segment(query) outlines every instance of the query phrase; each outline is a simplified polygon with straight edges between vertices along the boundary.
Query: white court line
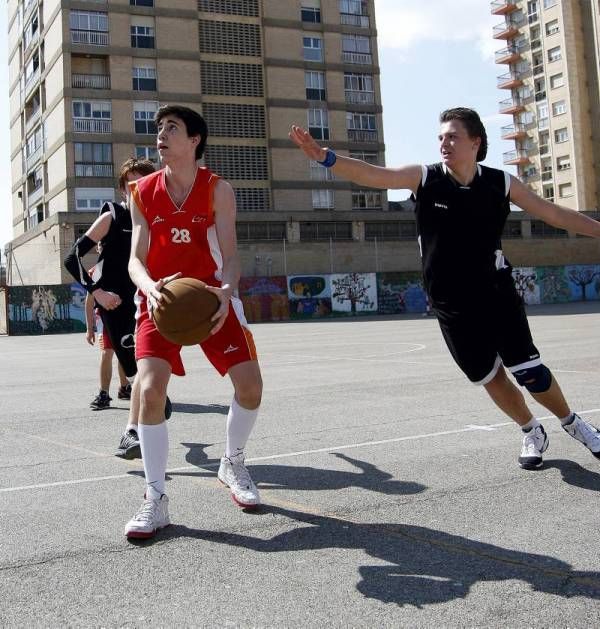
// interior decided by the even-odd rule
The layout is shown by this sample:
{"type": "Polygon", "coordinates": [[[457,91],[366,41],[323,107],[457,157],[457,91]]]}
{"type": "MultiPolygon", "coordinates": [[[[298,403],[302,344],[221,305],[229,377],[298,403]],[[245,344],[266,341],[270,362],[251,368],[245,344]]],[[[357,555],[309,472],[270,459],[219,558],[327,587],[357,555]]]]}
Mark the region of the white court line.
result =
{"type": "MultiPolygon", "coordinates": [[[[286,453],[246,459],[246,462],[258,462],[334,451],[381,445],[422,439],[440,436],[445,436],[477,431],[486,428],[497,428],[515,424],[511,421],[479,426],[470,426],[460,429],[393,438],[389,439],[334,446],[309,450],[297,451],[286,453]]],[[[132,474],[126,474],[80,479],[6,488],[0,488],[0,493],[6,493],[54,487],[111,480],[132,478],[132,474]]],[[[168,469],[166,474],[190,470],[198,470],[198,466],[189,465],[184,467],[168,469]]],[[[576,411],[581,414],[591,414],[600,412],[600,408],[581,411],[576,411]]],[[[218,468],[219,463],[202,465],[202,469],[218,468]]],[[[537,418],[543,420],[553,418],[552,415],[537,418]]]]}

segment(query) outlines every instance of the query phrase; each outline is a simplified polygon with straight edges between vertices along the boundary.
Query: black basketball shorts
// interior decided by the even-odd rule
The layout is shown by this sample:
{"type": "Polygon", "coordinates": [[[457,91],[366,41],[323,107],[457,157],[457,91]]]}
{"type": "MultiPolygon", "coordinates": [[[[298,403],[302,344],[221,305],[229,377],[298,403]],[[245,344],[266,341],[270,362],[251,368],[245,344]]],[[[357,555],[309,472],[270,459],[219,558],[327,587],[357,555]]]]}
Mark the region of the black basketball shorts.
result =
{"type": "Polygon", "coordinates": [[[135,357],[135,314],[136,308],[133,299],[123,299],[120,306],[113,310],[107,310],[99,308],[100,315],[104,326],[103,333],[108,335],[116,356],[124,371],[127,377],[132,377],[136,375],[137,371],[137,367],[135,357]]]}
{"type": "Polygon", "coordinates": [[[509,370],[525,365],[532,366],[540,363],[540,355],[533,342],[524,307],[523,302],[513,286],[490,290],[486,296],[472,302],[469,306],[456,309],[445,307],[434,307],[444,339],[455,361],[471,382],[482,385],[487,384],[495,376],[500,365],[504,364],[509,370]]]}

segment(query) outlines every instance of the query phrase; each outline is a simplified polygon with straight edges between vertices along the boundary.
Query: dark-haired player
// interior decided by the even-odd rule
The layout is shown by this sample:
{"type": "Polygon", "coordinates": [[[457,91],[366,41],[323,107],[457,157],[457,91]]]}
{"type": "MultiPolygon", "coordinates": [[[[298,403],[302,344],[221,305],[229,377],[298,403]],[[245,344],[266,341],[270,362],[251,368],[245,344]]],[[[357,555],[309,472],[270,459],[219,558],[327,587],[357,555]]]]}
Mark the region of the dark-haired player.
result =
{"type": "Polygon", "coordinates": [[[580,213],[542,199],[506,172],[480,165],[487,152],[487,136],[478,114],[472,109],[459,107],[441,112],[439,140],[441,162],[427,166],[415,165],[387,168],[336,155],[332,150],[320,147],[304,129],[292,125],[289,138],[310,158],[333,170],[336,176],[368,187],[411,190],[415,196],[418,238],[422,259],[424,283],[447,345],[456,363],[473,383],[483,385],[494,402],[523,429],[524,435],[519,464],[527,470],[542,466],[542,454],[548,446],[548,438],[542,426],[530,411],[521,392],[507,376],[505,366],[521,386],[528,390],[535,399],[559,418],[566,432],[586,446],[596,457],[600,459],[600,434],[597,429],[572,412],[550,370],[544,365],[532,340],[523,304],[515,289],[510,266],[502,251],[501,236],[511,201],[532,215],[562,229],[594,237],[600,237],[600,224],[580,213]],[[463,278],[465,268],[469,273],[468,283],[463,278]]]}
{"type": "Polygon", "coordinates": [[[133,221],[132,251],[129,266],[130,275],[138,288],[139,305],[136,336],[136,353],[140,394],[139,430],[146,481],[144,501],[139,511],[126,525],[125,532],[128,538],[147,538],[169,523],[168,499],[165,493],[165,477],[168,453],[168,434],[162,411],[170,375],[185,375],[180,353],[181,348],[162,337],[155,327],[151,312],[162,300],[161,288],[177,276],[194,277],[207,283],[220,302],[211,336],[201,344],[202,350],[220,374],[230,376],[235,392],[227,419],[225,455],[221,460],[218,478],[229,487],[234,501],[243,507],[256,507],[260,501],[259,493],[244,464],[244,449],[257,417],[262,391],[262,381],[252,336],[247,326],[240,300],[233,296],[240,274],[235,227],[236,210],[234,193],[230,185],[208,170],[197,165],[197,160],[202,157],[208,134],[206,123],[197,112],[182,106],[163,106],[154,115],[158,130],[157,146],[164,169],[130,184],[130,203],[133,221]]]}
{"type": "MultiPolygon", "coordinates": [[[[128,269],[132,231],[131,214],[126,203],[111,203],[104,203],[99,216],[85,234],[76,241],[65,260],[65,266],[77,281],[94,297],[103,325],[103,334],[107,336],[121,366],[131,384],[137,372],[134,345],[135,321],[135,306],[134,299],[136,288],[129,276],[128,269]],[[84,255],[100,244],[98,260],[94,267],[94,278],[90,277],[83,263],[84,255]]],[[[133,458],[141,455],[140,446],[137,430],[137,413],[138,403],[133,383],[133,392],[127,428],[121,437],[116,455],[127,458],[133,458]]],[[[131,158],[122,163],[118,178],[118,186],[122,196],[126,199],[127,183],[155,172],[154,165],[150,161],[131,158]]],[[[92,403],[92,408],[107,408],[110,401],[107,391],[101,390],[92,403]]],[[[170,415],[170,403],[165,408],[166,415],[170,415]]]]}

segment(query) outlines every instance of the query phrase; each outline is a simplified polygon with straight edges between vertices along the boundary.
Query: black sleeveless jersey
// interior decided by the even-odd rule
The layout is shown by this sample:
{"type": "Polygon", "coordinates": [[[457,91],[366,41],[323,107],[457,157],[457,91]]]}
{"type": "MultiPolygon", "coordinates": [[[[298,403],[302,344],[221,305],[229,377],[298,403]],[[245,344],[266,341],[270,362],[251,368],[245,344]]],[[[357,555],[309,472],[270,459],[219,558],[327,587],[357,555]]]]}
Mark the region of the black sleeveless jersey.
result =
{"type": "Polygon", "coordinates": [[[510,277],[510,266],[502,254],[501,236],[506,219],[510,211],[509,197],[510,177],[504,171],[478,165],[476,175],[469,186],[463,186],[452,177],[441,162],[423,167],[423,177],[416,194],[416,217],[418,237],[421,253],[425,287],[433,303],[463,303],[471,297],[477,298],[483,289],[494,284],[500,275],[510,277]]]}
{"type": "Polygon", "coordinates": [[[95,273],[98,278],[97,283],[104,290],[115,292],[124,300],[129,297],[133,298],[136,288],[130,278],[128,271],[128,264],[131,246],[132,228],[131,214],[124,204],[107,202],[102,208],[100,214],[110,212],[112,219],[108,233],[101,241],[102,248],[95,269],[95,273]]]}

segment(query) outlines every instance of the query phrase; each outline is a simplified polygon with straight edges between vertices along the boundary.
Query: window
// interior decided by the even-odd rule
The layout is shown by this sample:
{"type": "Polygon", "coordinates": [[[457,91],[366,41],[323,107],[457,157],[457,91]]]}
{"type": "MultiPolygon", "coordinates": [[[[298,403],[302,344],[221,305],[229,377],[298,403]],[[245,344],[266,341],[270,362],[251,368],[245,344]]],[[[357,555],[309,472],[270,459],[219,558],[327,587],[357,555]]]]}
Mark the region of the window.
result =
{"type": "Polygon", "coordinates": [[[280,241],[286,239],[286,226],[285,222],[238,222],[236,225],[237,241],[257,241],[276,240],[280,241]]]}
{"type": "Polygon", "coordinates": [[[559,184],[559,197],[564,198],[564,197],[568,197],[573,195],[573,190],[572,183],[568,182],[569,183],[559,184]]]}
{"type": "Polygon", "coordinates": [[[379,165],[379,158],[377,152],[367,151],[359,151],[351,150],[349,156],[352,158],[361,160],[374,165],[379,165]]]}
{"type": "Polygon", "coordinates": [[[562,129],[555,130],[554,134],[556,143],[560,143],[565,142],[569,140],[569,136],[567,128],[560,128],[562,129]]]}
{"type": "Polygon", "coordinates": [[[567,237],[568,235],[566,231],[559,228],[554,227],[542,221],[534,220],[531,223],[531,234],[532,238],[556,238],[567,237]]]}
{"type": "Polygon", "coordinates": [[[104,12],[70,10],[70,30],[77,30],[103,32],[108,32],[109,28],[108,23],[108,14],[104,12]]]}
{"type": "Polygon", "coordinates": [[[522,226],[521,221],[506,221],[503,229],[502,236],[502,240],[506,239],[517,238],[522,238],[522,226]]]}
{"type": "Polygon", "coordinates": [[[320,8],[312,7],[301,7],[301,18],[302,22],[315,23],[321,23],[321,12],[320,8]]]}
{"type": "Polygon", "coordinates": [[[344,73],[344,85],[346,102],[355,103],[374,103],[374,91],[373,76],[369,74],[344,73]]]}
{"type": "Polygon", "coordinates": [[[544,9],[547,9],[552,7],[556,5],[557,4],[557,0],[544,0],[543,7],[544,5],[544,9]]]}
{"type": "Polygon", "coordinates": [[[313,108],[308,110],[308,122],[309,132],[314,139],[321,140],[328,140],[330,137],[328,119],[328,112],[324,109],[317,109],[313,108]]]}
{"type": "Polygon", "coordinates": [[[376,190],[352,190],[352,210],[373,209],[382,209],[382,196],[380,191],[376,190]]]}
{"type": "Polygon", "coordinates": [[[407,240],[414,241],[417,237],[416,222],[384,221],[365,222],[365,241],[407,240]]]}
{"type": "Polygon", "coordinates": [[[562,156],[558,156],[556,161],[557,163],[557,170],[560,171],[569,170],[571,167],[570,159],[570,155],[566,155],[562,156]]]}
{"type": "Polygon", "coordinates": [[[550,76],[550,85],[552,89],[559,88],[557,87],[562,87],[564,84],[564,77],[562,73],[560,73],[550,76]]]}
{"type": "Polygon", "coordinates": [[[33,228],[44,220],[44,208],[43,204],[39,204],[29,209],[28,224],[28,229],[33,228]]]}
{"type": "Polygon", "coordinates": [[[338,240],[342,241],[347,240],[352,240],[352,222],[347,222],[338,221],[336,222],[300,222],[300,241],[338,240]]]}
{"type": "Polygon", "coordinates": [[[558,46],[548,50],[548,61],[550,62],[554,62],[561,59],[562,55],[561,54],[561,48],[562,47],[558,46]]]}
{"type": "Polygon", "coordinates": [[[26,50],[33,39],[38,32],[38,16],[36,12],[28,23],[25,27],[23,33],[23,49],[26,50]]]}
{"type": "Polygon", "coordinates": [[[566,113],[567,109],[566,101],[564,100],[560,100],[552,104],[552,110],[553,116],[560,115],[566,113]]]}
{"type": "Polygon", "coordinates": [[[312,190],[312,203],[313,209],[334,209],[334,194],[333,190],[321,189],[323,190],[312,190]]]}
{"type": "Polygon", "coordinates": [[[314,37],[303,37],[303,56],[304,60],[311,61],[319,62],[323,61],[323,57],[322,42],[320,38],[314,37]]]}
{"type": "Polygon", "coordinates": [[[558,20],[556,19],[546,23],[545,29],[546,31],[546,35],[550,36],[559,32],[560,30],[558,22],[558,20]]]}
{"type": "Polygon", "coordinates": [[[360,113],[354,112],[346,112],[346,124],[349,140],[363,142],[376,142],[378,138],[375,114],[360,113]]]}
{"type": "Polygon", "coordinates": [[[130,5],[133,6],[153,7],[154,5],[154,0],[130,0],[130,5]]]}
{"type": "Polygon", "coordinates": [[[133,81],[132,89],[135,91],[156,91],[157,89],[156,69],[153,67],[139,67],[134,66],[132,69],[132,83],[133,81]]]}
{"type": "Polygon", "coordinates": [[[36,130],[26,138],[25,149],[27,159],[30,158],[39,151],[41,153],[42,148],[43,144],[43,130],[42,126],[38,126],[36,130]]]}
{"type": "Polygon", "coordinates": [[[366,0],[339,0],[339,8],[341,19],[341,24],[354,26],[368,28],[370,24],[368,14],[368,4],[366,0]]]}
{"type": "Polygon", "coordinates": [[[73,128],[74,132],[100,133],[109,133],[112,131],[111,110],[111,102],[107,101],[82,101],[76,100],[72,102],[73,118],[73,128]]]}
{"type": "Polygon", "coordinates": [[[74,142],[75,166],[75,173],[76,177],[113,177],[112,151],[112,144],[108,143],[74,142]]]}
{"type": "Polygon", "coordinates": [[[77,211],[99,211],[106,202],[114,202],[114,188],[75,188],[75,206],[77,211]]]}
{"type": "Polygon", "coordinates": [[[137,159],[145,159],[149,160],[156,165],[160,164],[159,163],[159,157],[158,152],[156,146],[139,146],[139,145],[135,147],[135,155],[137,159]]]}
{"type": "Polygon", "coordinates": [[[325,73],[320,71],[305,71],[305,78],[306,96],[307,100],[326,100],[325,81],[325,73]]]}
{"type": "Polygon", "coordinates": [[[159,106],[158,102],[154,101],[134,101],[133,105],[134,111],[134,125],[135,133],[142,134],[157,134],[157,129],[154,120],[154,116],[159,106]]]}
{"type": "Polygon", "coordinates": [[[372,64],[372,58],[369,38],[365,36],[351,35],[342,35],[342,60],[347,63],[362,64],[372,64]]]}
{"type": "Polygon", "coordinates": [[[331,169],[324,167],[316,161],[310,160],[310,176],[311,180],[324,181],[330,181],[334,179],[333,173],[331,169]]]}
{"type": "Polygon", "coordinates": [[[154,27],[138,25],[131,25],[130,29],[131,37],[131,47],[150,49],[155,47],[155,31],[154,27]]]}

